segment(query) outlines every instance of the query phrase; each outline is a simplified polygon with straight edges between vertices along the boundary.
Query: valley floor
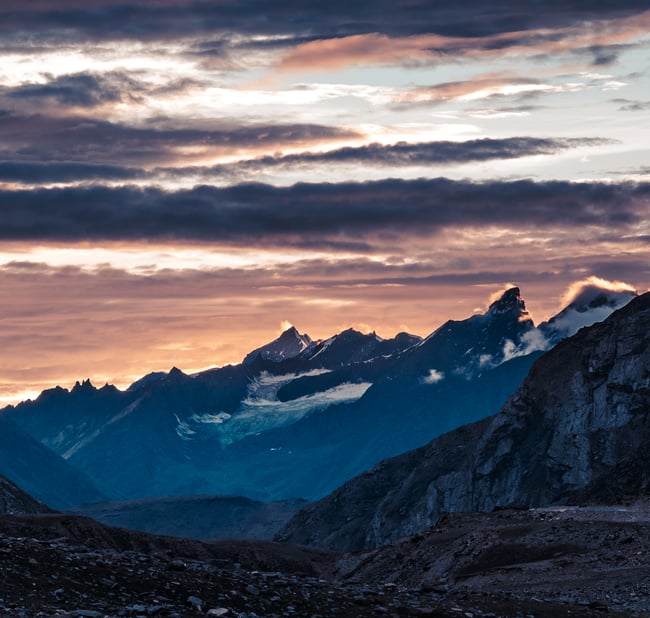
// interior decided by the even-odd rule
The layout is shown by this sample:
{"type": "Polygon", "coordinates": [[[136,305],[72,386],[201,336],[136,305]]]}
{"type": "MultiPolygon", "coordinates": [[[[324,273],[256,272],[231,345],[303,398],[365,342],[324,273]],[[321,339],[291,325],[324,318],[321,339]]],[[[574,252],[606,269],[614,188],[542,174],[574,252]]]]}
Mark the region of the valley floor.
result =
{"type": "Polygon", "coordinates": [[[0,516],[0,615],[8,617],[65,616],[81,618],[153,616],[168,617],[211,616],[242,617],[303,616],[429,616],[462,618],[507,616],[520,618],[650,616],[650,508],[643,504],[634,510],[569,510],[501,511],[489,514],[460,514],[447,516],[436,528],[388,547],[350,555],[257,541],[223,541],[205,543],[105,527],[89,519],[64,515],[0,516]]]}

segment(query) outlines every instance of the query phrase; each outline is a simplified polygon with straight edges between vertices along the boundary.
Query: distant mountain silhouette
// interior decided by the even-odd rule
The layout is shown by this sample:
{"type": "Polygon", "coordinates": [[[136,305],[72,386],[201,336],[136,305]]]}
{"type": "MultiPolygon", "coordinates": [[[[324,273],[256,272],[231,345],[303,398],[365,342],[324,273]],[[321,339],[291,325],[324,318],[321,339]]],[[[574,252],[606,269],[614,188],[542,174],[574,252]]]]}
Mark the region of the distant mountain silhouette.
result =
{"type": "MultiPolygon", "coordinates": [[[[144,376],[123,392],[108,384],[98,389],[85,379],[69,390],[58,387],[45,391],[35,400],[2,410],[2,417],[13,421],[25,432],[65,460],[66,468],[73,468],[100,489],[93,491],[80,480],[77,503],[105,498],[121,501],[155,496],[240,495],[256,500],[318,499],[377,462],[421,446],[438,435],[496,412],[525,377],[536,358],[564,334],[557,334],[551,322],[536,329],[517,287],[508,289],[484,313],[444,324],[424,339],[403,332],[390,340],[349,329],[316,343],[293,327],[247,355],[243,363],[189,375],[177,368],[144,376]]],[[[75,504],[72,495],[47,503],[59,507],[75,504]]],[[[583,318],[604,307],[587,305],[583,318]]],[[[25,468],[35,470],[37,464],[27,463],[25,468]]],[[[40,499],[53,497],[33,492],[40,499]]]]}

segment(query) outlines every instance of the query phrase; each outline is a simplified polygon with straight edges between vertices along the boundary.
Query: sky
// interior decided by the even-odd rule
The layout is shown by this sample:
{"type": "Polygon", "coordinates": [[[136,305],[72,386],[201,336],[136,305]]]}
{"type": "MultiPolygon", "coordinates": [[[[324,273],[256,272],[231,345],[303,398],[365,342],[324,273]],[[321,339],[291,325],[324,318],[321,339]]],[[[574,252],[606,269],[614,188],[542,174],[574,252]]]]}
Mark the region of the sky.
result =
{"type": "Polygon", "coordinates": [[[404,330],[425,336],[449,318],[462,319],[485,308],[492,294],[508,285],[518,285],[536,323],[558,312],[570,286],[594,276],[644,292],[650,287],[650,7],[646,0],[530,0],[433,2],[419,0],[310,3],[293,0],[94,0],[33,0],[0,4],[0,403],[17,402],[55,385],[71,386],[77,378],[125,386],[148,372],[178,367],[188,373],[236,362],[292,324],[316,340],[351,327],[389,337],[404,330]]]}

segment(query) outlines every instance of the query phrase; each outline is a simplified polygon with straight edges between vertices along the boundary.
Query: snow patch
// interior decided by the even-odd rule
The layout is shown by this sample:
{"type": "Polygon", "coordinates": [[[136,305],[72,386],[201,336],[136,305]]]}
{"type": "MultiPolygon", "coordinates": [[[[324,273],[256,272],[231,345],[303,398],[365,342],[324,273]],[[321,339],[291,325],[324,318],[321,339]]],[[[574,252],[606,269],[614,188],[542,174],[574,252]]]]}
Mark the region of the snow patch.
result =
{"type": "Polygon", "coordinates": [[[351,403],[361,398],[372,384],[368,382],[350,383],[343,383],[328,389],[285,402],[279,401],[277,394],[281,387],[300,377],[313,376],[330,373],[330,370],[316,369],[304,373],[275,375],[264,371],[250,381],[247,395],[236,410],[232,412],[216,411],[212,413],[195,413],[183,420],[176,414],[176,433],[182,440],[191,440],[201,435],[213,435],[225,446],[249,436],[296,422],[305,416],[334,404],[351,403]]]}
{"type": "Polygon", "coordinates": [[[193,414],[189,419],[197,423],[210,424],[215,424],[219,425],[230,419],[232,416],[231,414],[224,412],[220,412],[216,414],[193,414]]]}
{"type": "Polygon", "coordinates": [[[181,420],[177,414],[174,414],[177,422],[176,432],[179,437],[184,440],[191,440],[195,436],[197,432],[191,428],[187,422],[181,420]]]}
{"type": "Polygon", "coordinates": [[[297,421],[309,414],[334,404],[351,403],[361,398],[372,384],[368,382],[359,383],[344,383],[323,391],[305,396],[286,402],[281,402],[276,398],[250,397],[243,401],[237,412],[226,426],[229,430],[229,436],[223,436],[231,442],[246,436],[289,424],[297,421]]]}
{"type": "Polygon", "coordinates": [[[420,381],[423,384],[435,384],[443,380],[445,376],[444,377],[444,372],[439,371],[435,369],[431,369],[428,374],[428,375],[421,378],[420,381]]]}

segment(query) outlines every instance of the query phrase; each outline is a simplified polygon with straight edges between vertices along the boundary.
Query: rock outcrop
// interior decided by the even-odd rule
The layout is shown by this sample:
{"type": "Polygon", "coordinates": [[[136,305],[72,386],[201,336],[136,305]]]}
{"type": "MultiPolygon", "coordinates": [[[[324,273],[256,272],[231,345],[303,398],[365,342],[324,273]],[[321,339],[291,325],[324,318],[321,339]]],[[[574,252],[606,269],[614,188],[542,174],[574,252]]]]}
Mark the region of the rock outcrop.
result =
{"type": "Polygon", "coordinates": [[[5,477],[0,475],[0,514],[11,514],[9,515],[47,513],[52,511],[49,508],[29,495],[5,477]]]}
{"type": "Polygon", "coordinates": [[[298,513],[278,536],[279,540],[341,550],[352,550],[379,546],[422,530],[435,523],[443,512],[489,511],[502,506],[528,507],[552,504],[612,474],[614,470],[642,460],[650,435],[650,292],[638,297],[604,321],[579,331],[539,359],[524,382],[497,415],[453,431],[410,453],[385,461],[298,513]]]}

